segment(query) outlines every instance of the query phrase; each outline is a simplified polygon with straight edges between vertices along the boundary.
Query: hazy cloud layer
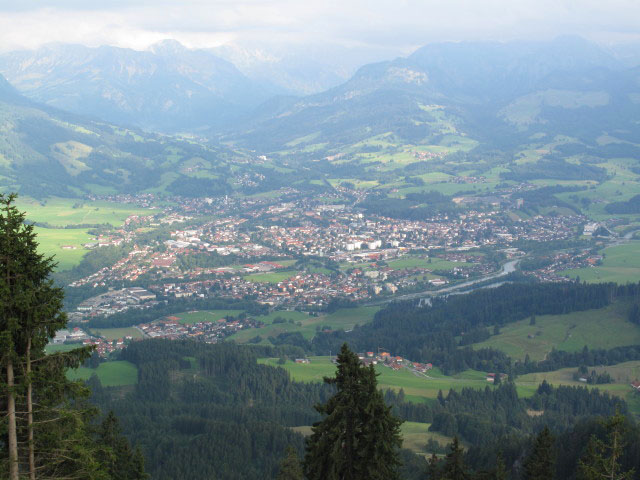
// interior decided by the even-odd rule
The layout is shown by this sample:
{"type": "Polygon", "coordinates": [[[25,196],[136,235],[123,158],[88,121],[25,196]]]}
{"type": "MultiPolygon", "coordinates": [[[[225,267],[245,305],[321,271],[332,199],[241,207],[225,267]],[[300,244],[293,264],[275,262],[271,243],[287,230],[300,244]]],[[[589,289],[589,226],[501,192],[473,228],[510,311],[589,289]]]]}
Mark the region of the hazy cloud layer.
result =
{"type": "Polygon", "coordinates": [[[0,49],[4,51],[25,48],[31,49],[50,42],[80,43],[92,46],[106,44],[142,49],[163,38],[174,38],[191,47],[210,47],[232,42],[256,45],[261,43],[272,44],[332,43],[346,46],[393,47],[403,52],[432,41],[536,39],[548,38],[563,34],[579,34],[604,43],[640,40],[640,2],[635,0],[480,0],[324,0],[317,2],[302,0],[129,0],[55,0],[0,0],[0,49]]]}

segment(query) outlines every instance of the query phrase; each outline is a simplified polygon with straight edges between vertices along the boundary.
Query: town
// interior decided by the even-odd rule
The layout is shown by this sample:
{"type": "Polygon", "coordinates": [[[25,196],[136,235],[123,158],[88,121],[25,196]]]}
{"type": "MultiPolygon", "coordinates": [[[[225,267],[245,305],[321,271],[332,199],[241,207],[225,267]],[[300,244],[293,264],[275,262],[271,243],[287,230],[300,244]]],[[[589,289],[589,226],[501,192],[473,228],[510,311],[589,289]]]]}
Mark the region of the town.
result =
{"type": "MultiPolygon", "coordinates": [[[[77,326],[112,315],[149,309],[183,298],[252,300],[273,310],[282,309],[321,312],[338,299],[354,304],[376,303],[415,293],[436,294],[441,289],[476,283],[498,275],[506,262],[522,262],[521,272],[547,282],[569,282],[562,270],[598,264],[602,259],[587,246],[578,251],[553,251],[537,262],[528,262],[519,246],[526,242],[568,242],[580,237],[589,238],[604,226],[572,212],[562,215],[506,215],[505,211],[517,212],[523,205],[522,194],[534,188],[529,184],[518,184],[490,197],[459,197],[453,201],[464,206],[455,214],[438,214],[419,220],[386,217],[343,202],[345,195],[359,196],[361,192],[341,186],[317,200],[289,187],[283,188],[273,197],[172,198],[161,201],[152,194],[91,197],[90,199],[130,204],[149,210],[149,215],[132,215],[119,227],[102,229],[85,247],[96,252],[118,249],[119,259],[91,274],[73,280],[68,288],[82,288],[89,293],[69,311],[69,319],[77,326]]],[[[257,326],[251,317],[219,322],[185,325],[161,315],[154,321],[136,326],[147,337],[198,338],[211,344],[239,330],[257,326]]],[[[88,338],[102,355],[123,344],[127,339],[102,345],[99,335],[88,338]]]]}

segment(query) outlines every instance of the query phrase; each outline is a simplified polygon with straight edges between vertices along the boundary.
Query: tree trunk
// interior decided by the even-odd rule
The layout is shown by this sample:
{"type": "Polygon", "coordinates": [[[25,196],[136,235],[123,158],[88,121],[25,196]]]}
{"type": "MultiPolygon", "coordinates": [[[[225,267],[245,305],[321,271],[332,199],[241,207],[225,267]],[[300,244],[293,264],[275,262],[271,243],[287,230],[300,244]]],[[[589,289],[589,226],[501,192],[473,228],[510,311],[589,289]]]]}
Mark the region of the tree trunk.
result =
{"type": "Polygon", "coordinates": [[[36,480],[35,467],[35,462],[33,422],[32,382],[31,375],[31,338],[29,337],[27,342],[26,359],[27,390],[27,410],[28,432],[29,471],[29,476],[30,480],[36,480]]]}
{"type": "Polygon", "coordinates": [[[14,380],[13,362],[10,357],[7,362],[7,375],[8,397],[7,406],[8,428],[9,469],[10,473],[9,480],[19,480],[18,446],[17,439],[16,412],[15,393],[13,389],[15,385],[14,380]]]}

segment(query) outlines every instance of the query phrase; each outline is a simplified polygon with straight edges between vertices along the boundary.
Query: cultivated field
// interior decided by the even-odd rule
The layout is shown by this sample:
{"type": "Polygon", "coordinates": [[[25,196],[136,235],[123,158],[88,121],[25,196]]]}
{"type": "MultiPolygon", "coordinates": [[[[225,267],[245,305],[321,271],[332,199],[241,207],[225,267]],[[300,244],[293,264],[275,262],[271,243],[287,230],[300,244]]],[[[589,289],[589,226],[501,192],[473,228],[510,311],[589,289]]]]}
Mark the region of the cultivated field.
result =
{"type": "Polygon", "coordinates": [[[640,343],[640,327],[627,321],[627,313],[630,306],[625,302],[617,302],[603,309],[574,312],[564,315],[548,315],[536,317],[536,325],[529,325],[529,318],[501,327],[501,334],[493,336],[487,340],[473,345],[474,349],[489,347],[501,350],[513,358],[523,360],[527,354],[533,360],[543,360],[552,349],[568,351],[578,351],[584,347],[609,349],[616,347],[640,343]]]}
{"type": "Polygon", "coordinates": [[[631,241],[629,243],[608,248],[603,250],[605,257],[602,262],[601,266],[569,270],[562,273],[572,278],[580,277],[580,281],[585,281],[591,283],[612,282],[623,283],[640,281],[640,241],[631,241]]]}
{"type": "Polygon", "coordinates": [[[128,327],[126,328],[115,328],[93,329],[92,332],[103,337],[107,340],[123,339],[128,336],[130,336],[135,339],[144,337],[141,331],[133,327],[128,327]]]}
{"type": "MultiPolygon", "coordinates": [[[[469,370],[453,376],[444,376],[436,367],[428,373],[427,378],[416,375],[406,369],[395,371],[387,367],[379,365],[375,369],[379,373],[378,384],[380,389],[392,389],[398,391],[402,388],[405,393],[407,401],[418,402],[429,402],[434,400],[440,390],[446,395],[449,389],[460,390],[465,387],[483,389],[490,385],[486,380],[486,373],[469,370]]],[[[633,391],[629,384],[630,379],[640,379],[640,360],[609,367],[598,367],[594,369],[599,372],[606,371],[610,373],[616,383],[601,385],[587,385],[572,379],[575,368],[563,369],[557,371],[524,375],[516,379],[516,386],[519,396],[526,398],[532,396],[543,380],[555,386],[562,385],[578,386],[603,390],[626,400],[632,413],[640,416],[640,395],[633,391]]],[[[259,362],[273,366],[285,368],[294,380],[306,382],[322,382],[324,377],[335,376],[335,365],[330,362],[329,357],[310,357],[311,364],[297,364],[290,360],[280,366],[277,359],[260,359],[259,362]]]]}
{"type": "Polygon", "coordinates": [[[20,210],[26,212],[28,221],[45,222],[53,226],[61,226],[87,224],[101,224],[108,223],[114,226],[120,226],[130,215],[149,215],[158,212],[152,210],[139,208],[130,205],[99,201],[94,202],[75,199],[66,199],[54,197],[41,202],[27,197],[18,199],[17,206],[20,210]]]}
{"type": "MultiPolygon", "coordinates": [[[[438,369],[434,369],[425,376],[415,374],[406,369],[395,371],[385,366],[377,365],[375,370],[379,373],[378,382],[380,389],[404,390],[407,400],[417,402],[431,401],[437,397],[439,389],[445,393],[450,389],[459,390],[465,387],[483,388],[487,385],[485,372],[467,371],[454,376],[444,376],[438,369]]],[[[261,359],[260,362],[276,367],[282,367],[289,371],[294,380],[306,382],[321,382],[324,377],[334,375],[336,368],[327,355],[319,357],[310,357],[311,362],[307,364],[297,364],[292,361],[288,361],[283,365],[279,365],[278,359],[261,359]]]]}
{"type": "Polygon", "coordinates": [[[331,314],[314,317],[301,312],[289,311],[275,311],[268,315],[255,318],[264,322],[265,327],[243,330],[231,336],[230,339],[243,343],[259,335],[263,338],[263,342],[267,341],[268,337],[290,332],[300,332],[305,338],[310,339],[316,334],[316,328],[322,328],[327,327],[332,330],[342,329],[350,330],[357,324],[362,325],[371,321],[380,307],[359,307],[353,308],[341,309],[331,314]],[[286,322],[273,324],[273,320],[278,317],[285,318],[286,322]],[[293,324],[288,321],[292,320],[293,324]]]}
{"type": "Polygon", "coordinates": [[[73,370],[68,370],[68,378],[75,380],[87,380],[95,373],[104,387],[134,385],[137,381],[137,367],[132,363],[125,361],[110,361],[101,364],[95,369],[83,367],[73,370]]]}
{"type": "Polygon", "coordinates": [[[203,322],[214,322],[219,320],[228,316],[236,317],[245,311],[243,310],[207,310],[203,311],[194,311],[179,313],[170,316],[180,318],[179,322],[182,324],[193,324],[203,322]]]}
{"type": "Polygon", "coordinates": [[[82,259],[88,250],[83,247],[83,244],[90,242],[93,238],[83,229],[56,229],[35,227],[35,231],[39,245],[39,251],[49,256],[53,255],[55,260],[58,264],[57,270],[67,270],[78,264],[82,259]]]}

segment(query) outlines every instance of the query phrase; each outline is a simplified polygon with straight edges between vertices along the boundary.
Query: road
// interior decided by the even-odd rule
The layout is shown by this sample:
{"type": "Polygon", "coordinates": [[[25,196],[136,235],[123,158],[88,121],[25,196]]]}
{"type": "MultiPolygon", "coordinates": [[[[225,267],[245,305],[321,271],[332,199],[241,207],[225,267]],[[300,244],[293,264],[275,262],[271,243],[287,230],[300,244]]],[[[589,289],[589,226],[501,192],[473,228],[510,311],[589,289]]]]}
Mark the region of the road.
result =
{"type": "MultiPolygon", "coordinates": [[[[498,279],[515,271],[519,258],[505,263],[500,271],[495,273],[454,285],[436,290],[429,290],[374,300],[365,304],[367,306],[381,305],[395,301],[407,300],[419,298],[424,298],[454,293],[465,288],[464,294],[474,289],[465,290],[469,287],[479,283],[483,283],[492,280],[498,279]]],[[[485,288],[492,285],[484,285],[485,288]]]]}

